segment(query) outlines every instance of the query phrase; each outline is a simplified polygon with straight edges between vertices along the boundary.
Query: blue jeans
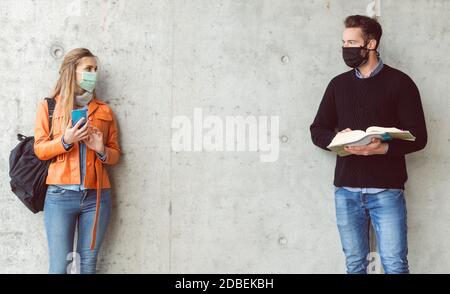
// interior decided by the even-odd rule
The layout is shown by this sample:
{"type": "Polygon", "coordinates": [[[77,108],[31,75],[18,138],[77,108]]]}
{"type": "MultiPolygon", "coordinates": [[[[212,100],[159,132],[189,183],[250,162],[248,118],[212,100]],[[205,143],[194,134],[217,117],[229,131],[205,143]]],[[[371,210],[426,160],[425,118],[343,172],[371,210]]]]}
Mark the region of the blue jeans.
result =
{"type": "Polygon", "coordinates": [[[50,264],[48,273],[65,274],[72,256],[69,254],[74,252],[73,248],[75,229],[78,222],[78,234],[76,256],[80,259],[72,261],[79,263],[79,268],[76,270],[82,274],[91,274],[95,273],[98,253],[109,222],[111,208],[110,189],[102,189],[99,217],[97,227],[96,244],[94,250],[90,250],[91,235],[94,220],[96,203],[96,189],[91,189],[80,191],[67,190],[60,187],[53,186],[49,186],[46,196],[44,207],[44,219],[48,242],[50,264]]]}
{"type": "Polygon", "coordinates": [[[346,260],[347,273],[367,273],[369,246],[369,216],[376,234],[378,251],[385,273],[409,273],[407,257],[408,250],[407,245],[407,212],[403,189],[390,189],[374,194],[369,194],[358,192],[351,192],[341,187],[342,188],[335,188],[335,198],[337,225],[339,230],[342,245],[346,260]]]}

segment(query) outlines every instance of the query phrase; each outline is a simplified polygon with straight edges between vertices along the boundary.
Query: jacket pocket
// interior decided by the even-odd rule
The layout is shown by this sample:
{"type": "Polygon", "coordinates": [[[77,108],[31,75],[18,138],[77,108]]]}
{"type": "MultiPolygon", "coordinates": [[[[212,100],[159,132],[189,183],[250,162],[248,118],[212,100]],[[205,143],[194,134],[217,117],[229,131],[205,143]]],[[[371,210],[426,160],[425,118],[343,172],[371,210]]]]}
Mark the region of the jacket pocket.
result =
{"type": "Polygon", "coordinates": [[[96,125],[98,128],[103,134],[104,143],[107,139],[109,134],[109,129],[111,125],[112,119],[112,115],[108,113],[102,112],[100,112],[95,114],[95,121],[96,125]]]}
{"type": "Polygon", "coordinates": [[[57,157],[57,162],[63,162],[65,159],[65,154],[59,154],[57,157]]]}
{"type": "Polygon", "coordinates": [[[95,115],[95,118],[103,121],[112,121],[112,117],[111,114],[103,112],[99,112],[99,113],[95,115]]]}

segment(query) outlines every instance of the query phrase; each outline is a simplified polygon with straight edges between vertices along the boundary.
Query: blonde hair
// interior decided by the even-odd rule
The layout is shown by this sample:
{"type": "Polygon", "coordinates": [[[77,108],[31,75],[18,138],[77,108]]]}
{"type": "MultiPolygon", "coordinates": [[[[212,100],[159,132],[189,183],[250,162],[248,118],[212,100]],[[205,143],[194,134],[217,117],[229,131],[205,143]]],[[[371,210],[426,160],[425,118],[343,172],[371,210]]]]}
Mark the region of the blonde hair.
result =
{"type": "MultiPolygon", "coordinates": [[[[62,128],[64,128],[68,125],[71,120],[71,112],[74,107],[74,101],[76,85],[76,69],[82,58],[87,57],[91,57],[98,58],[87,49],[85,48],[77,48],[70,51],[66,54],[60,67],[59,73],[59,77],[53,92],[50,98],[54,98],[59,95],[61,99],[58,102],[55,106],[55,110],[57,108],[64,113],[64,119],[62,124],[62,128]]],[[[52,127],[49,133],[50,135],[53,131],[53,123],[52,127]]],[[[93,95],[94,99],[96,96],[95,91],[94,89],[93,95]]]]}

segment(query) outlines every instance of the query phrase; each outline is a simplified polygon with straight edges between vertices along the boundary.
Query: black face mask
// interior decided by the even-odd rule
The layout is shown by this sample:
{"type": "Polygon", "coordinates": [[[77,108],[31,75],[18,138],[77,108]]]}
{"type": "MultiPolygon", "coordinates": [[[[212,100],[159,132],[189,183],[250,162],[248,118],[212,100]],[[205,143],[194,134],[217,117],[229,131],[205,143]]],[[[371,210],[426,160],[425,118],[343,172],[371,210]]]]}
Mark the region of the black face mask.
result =
{"type": "Polygon", "coordinates": [[[356,68],[364,64],[368,61],[369,55],[369,51],[372,50],[376,50],[374,49],[370,49],[360,46],[362,47],[342,47],[342,53],[344,61],[348,67],[356,68]]]}

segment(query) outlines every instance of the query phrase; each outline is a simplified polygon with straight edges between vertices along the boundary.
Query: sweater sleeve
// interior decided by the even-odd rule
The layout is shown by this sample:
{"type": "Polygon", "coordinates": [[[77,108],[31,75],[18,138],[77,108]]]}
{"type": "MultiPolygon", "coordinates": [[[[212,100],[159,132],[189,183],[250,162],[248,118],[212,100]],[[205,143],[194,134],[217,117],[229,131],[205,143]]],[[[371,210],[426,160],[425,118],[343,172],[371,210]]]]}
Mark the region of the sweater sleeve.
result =
{"type": "Polygon", "coordinates": [[[423,149],[427,143],[427,132],[423,109],[420,94],[418,89],[414,82],[408,77],[400,84],[400,91],[397,109],[398,124],[397,128],[408,130],[416,137],[416,141],[408,141],[396,139],[389,141],[389,147],[386,155],[400,156],[423,149]]]}
{"type": "Polygon", "coordinates": [[[335,101],[333,84],[333,80],[331,80],[326,89],[323,97],[314,120],[310,127],[310,130],[312,141],[315,145],[325,150],[330,151],[326,146],[328,146],[336,134],[335,129],[337,125],[337,117],[335,101]]]}

